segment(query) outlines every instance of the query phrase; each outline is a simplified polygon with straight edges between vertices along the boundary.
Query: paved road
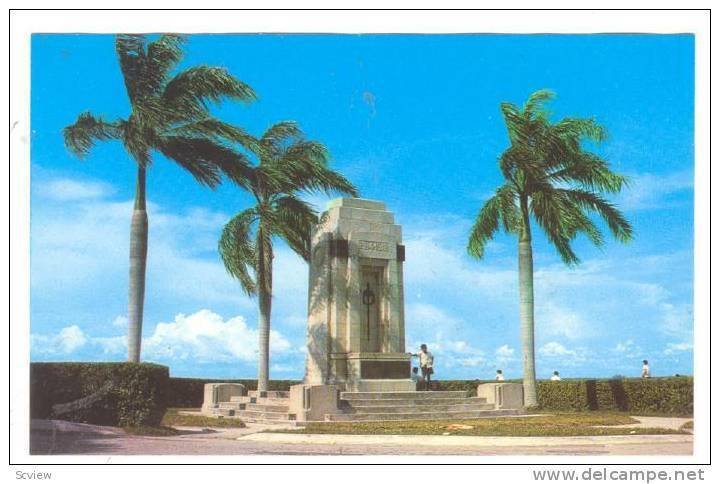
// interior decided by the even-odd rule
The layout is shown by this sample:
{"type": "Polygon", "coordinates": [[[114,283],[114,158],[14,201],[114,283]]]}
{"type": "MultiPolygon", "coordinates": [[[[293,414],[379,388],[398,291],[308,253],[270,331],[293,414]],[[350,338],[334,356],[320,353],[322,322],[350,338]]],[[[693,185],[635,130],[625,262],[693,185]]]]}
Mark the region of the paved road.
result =
{"type": "Polygon", "coordinates": [[[51,421],[34,421],[31,436],[31,454],[139,455],[246,455],[269,454],[296,455],[555,455],[690,455],[693,448],[692,435],[577,437],[536,438],[532,437],[474,437],[452,436],[354,436],[256,433],[262,428],[255,426],[245,429],[225,429],[215,432],[204,432],[199,429],[184,428],[181,435],[170,437],[151,437],[126,435],[121,429],[51,421]]]}

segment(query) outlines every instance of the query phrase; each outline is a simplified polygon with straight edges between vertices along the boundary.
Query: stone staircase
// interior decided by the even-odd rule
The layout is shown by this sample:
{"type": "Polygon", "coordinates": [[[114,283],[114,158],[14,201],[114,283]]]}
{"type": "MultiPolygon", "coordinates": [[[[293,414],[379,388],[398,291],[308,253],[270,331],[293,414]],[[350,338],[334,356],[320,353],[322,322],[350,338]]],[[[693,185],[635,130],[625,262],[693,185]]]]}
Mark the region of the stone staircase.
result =
{"type": "MultiPolygon", "coordinates": [[[[325,421],[378,421],[467,419],[521,414],[523,410],[513,409],[497,409],[484,398],[469,397],[465,391],[420,391],[416,392],[340,392],[340,409],[342,413],[325,415],[325,421]]],[[[247,422],[274,423],[290,423],[296,421],[296,415],[289,412],[289,392],[279,391],[267,391],[261,395],[256,391],[250,391],[247,396],[233,396],[230,402],[219,403],[211,412],[215,416],[229,418],[239,418],[247,422]]]]}
{"type": "Polygon", "coordinates": [[[496,409],[494,405],[487,403],[486,398],[468,397],[466,391],[419,391],[417,392],[344,392],[340,394],[342,414],[326,415],[326,421],[373,421],[462,419],[521,414],[521,410],[513,409],[496,409]]]}
{"type": "Polygon", "coordinates": [[[218,404],[216,408],[212,409],[212,414],[219,417],[235,418],[239,418],[246,422],[259,422],[268,423],[272,422],[283,423],[290,422],[295,420],[295,415],[289,413],[289,392],[285,391],[271,391],[265,392],[261,395],[256,391],[249,391],[247,396],[237,396],[231,397],[230,402],[223,402],[218,404]]]}

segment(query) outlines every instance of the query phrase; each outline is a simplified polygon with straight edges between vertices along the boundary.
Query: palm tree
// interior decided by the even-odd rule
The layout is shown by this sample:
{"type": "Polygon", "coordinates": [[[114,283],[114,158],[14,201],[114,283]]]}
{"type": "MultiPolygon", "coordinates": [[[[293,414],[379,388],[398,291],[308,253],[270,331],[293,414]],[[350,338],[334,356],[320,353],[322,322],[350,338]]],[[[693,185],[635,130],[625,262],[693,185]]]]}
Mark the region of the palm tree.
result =
{"type": "Polygon", "coordinates": [[[140,361],[148,229],[148,220],[146,210],[146,172],[151,163],[153,154],[157,152],[174,161],[187,171],[200,183],[212,188],[219,184],[223,173],[231,178],[240,180],[246,175],[247,159],[228,147],[229,142],[247,142],[245,133],[212,117],[209,112],[209,104],[227,98],[247,102],[255,100],[255,94],[249,86],[234,77],[224,68],[203,66],[189,68],[171,76],[172,72],[182,58],[183,36],[167,34],[150,43],[143,35],[117,35],[116,50],[131,108],[128,118],[109,121],[88,112],[82,112],[74,123],[63,130],[66,147],[79,158],[84,158],[97,141],[119,140],[137,165],[136,189],[130,236],[129,300],[128,309],[128,360],[134,362],[140,361]]]}
{"type": "Polygon", "coordinates": [[[510,147],[500,156],[499,165],[505,182],[482,207],[472,228],[467,248],[470,255],[480,259],[483,255],[486,243],[491,239],[501,224],[505,232],[518,235],[518,247],[520,312],[520,332],[524,363],[524,402],[527,407],[537,406],[535,375],[534,340],[534,305],[531,218],[542,229],[565,263],[570,266],[580,263],[570,244],[579,233],[584,233],[595,246],[602,246],[604,242],[602,234],[590,216],[595,213],[606,223],[614,237],[623,243],[632,240],[632,229],[629,223],[615,206],[602,197],[601,193],[618,193],[627,183],[627,178],[612,172],[607,162],[598,155],[586,150],[583,143],[589,141],[599,143],[607,137],[604,128],[590,118],[565,118],[553,124],[544,104],[555,96],[550,90],[541,90],[532,94],[521,109],[510,103],[502,103],[501,107],[510,139],[510,147]]]}
{"type": "Polygon", "coordinates": [[[258,296],[258,337],[259,341],[258,368],[258,391],[267,391],[269,378],[269,344],[272,289],[273,237],[280,237],[307,262],[310,258],[310,238],[311,226],[318,221],[316,214],[308,204],[299,198],[300,193],[317,191],[346,193],[356,197],[358,191],[345,177],[327,167],[328,153],[324,146],[316,142],[306,140],[295,122],[280,122],[270,127],[251,148],[259,162],[253,167],[247,183],[238,183],[244,188],[250,191],[255,199],[255,205],[237,214],[225,225],[219,243],[219,253],[228,272],[240,282],[242,288],[248,296],[258,296]]]}

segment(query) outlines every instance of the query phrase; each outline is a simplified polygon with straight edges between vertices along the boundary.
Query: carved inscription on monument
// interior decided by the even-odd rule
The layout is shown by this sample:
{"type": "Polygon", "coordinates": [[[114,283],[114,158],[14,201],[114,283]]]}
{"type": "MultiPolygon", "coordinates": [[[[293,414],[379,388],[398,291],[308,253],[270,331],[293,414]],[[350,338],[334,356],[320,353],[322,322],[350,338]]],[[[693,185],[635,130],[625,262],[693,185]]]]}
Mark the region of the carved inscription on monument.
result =
{"type": "Polygon", "coordinates": [[[358,242],[360,249],[364,251],[385,252],[389,252],[389,243],[381,241],[359,240],[358,242]]]}

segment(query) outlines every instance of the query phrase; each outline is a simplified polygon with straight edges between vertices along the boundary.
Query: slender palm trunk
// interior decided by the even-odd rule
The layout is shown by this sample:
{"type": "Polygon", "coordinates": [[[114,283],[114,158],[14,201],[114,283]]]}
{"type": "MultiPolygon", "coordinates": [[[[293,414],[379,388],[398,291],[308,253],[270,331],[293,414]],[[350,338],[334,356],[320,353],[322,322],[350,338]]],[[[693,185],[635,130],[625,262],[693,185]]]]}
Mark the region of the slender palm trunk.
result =
{"type": "Polygon", "coordinates": [[[519,237],[519,250],[518,254],[519,274],[520,322],[520,334],[523,357],[523,375],[524,403],[526,407],[532,407],[537,405],[535,364],[534,325],[534,299],[533,276],[533,265],[530,224],[526,197],[520,201],[523,219],[519,237]]]}
{"type": "Polygon", "coordinates": [[[258,325],[258,391],[267,391],[269,384],[269,351],[270,329],[272,286],[272,248],[270,244],[270,235],[263,226],[262,221],[258,229],[257,240],[257,279],[259,312],[258,325]]]}
{"type": "Polygon", "coordinates": [[[148,221],[145,199],[146,169],[142,165],[138,167],[135,204],[132,216],[130,238],[129,298],[128,303],[128,362],[139,362],[140,358],[144,300],[145,278],[147,255],[148,221]]]}

